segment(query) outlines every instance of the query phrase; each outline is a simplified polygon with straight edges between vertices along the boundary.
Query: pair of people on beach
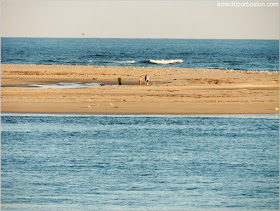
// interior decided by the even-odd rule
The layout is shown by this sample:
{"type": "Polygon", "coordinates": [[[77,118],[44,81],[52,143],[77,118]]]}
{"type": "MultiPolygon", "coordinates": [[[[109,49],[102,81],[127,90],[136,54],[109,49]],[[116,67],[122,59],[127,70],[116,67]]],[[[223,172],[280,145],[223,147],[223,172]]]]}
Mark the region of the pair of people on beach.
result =
{"type": "MultiPolygon", "coordinates": [[[[145,85],[148,85],[149,81],[149,77],[146,73],[145,78],[145,85]]],[[[140,75],[139,80],[139,85],[141,85],[141,84],[142,79],[140,75]]]]}
{"type": "MultiPolygon", "coordinates": [[[[145,85],[149,85],[149,76],[147,75],[145,75],[145,85]]],[[[118,77],[118,82],[120,86],[122,83],[121,77],[118,77]]],[[[142,79],[140,75],[139,81],[139,85],[141,85],[141,84],[142,79]]]]}

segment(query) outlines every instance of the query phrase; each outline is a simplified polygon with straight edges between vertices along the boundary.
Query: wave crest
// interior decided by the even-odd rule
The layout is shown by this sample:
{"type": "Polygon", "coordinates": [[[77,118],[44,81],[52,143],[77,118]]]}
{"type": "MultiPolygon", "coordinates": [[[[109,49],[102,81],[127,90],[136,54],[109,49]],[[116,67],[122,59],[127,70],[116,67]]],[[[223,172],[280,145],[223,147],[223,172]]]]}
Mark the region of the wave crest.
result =
{"type": "Polygon", "coordinates": [[[180,63],[184,63],[184,61],[180,59],[172,60],[154,60],[152,59],[147,62],[158,64],[167,64],[180,63]]]}

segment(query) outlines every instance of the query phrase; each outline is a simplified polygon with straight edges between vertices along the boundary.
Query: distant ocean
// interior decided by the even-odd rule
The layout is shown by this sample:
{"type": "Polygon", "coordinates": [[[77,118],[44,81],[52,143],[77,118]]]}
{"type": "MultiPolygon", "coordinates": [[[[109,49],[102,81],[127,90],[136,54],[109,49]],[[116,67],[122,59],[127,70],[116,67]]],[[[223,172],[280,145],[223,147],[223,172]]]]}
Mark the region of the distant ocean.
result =
{"type": "Polygon", "coordinates": [[[111,66],[129,66],[152,67],[168,67],[191,68],[233,69],[238,70],[258,70],[279,71],[279,40],[228,40],[200,39],[120,39],[82,38],[1,38],[1,59],[3,64],[38,64],[55,65],[53,64],[76,65],[111,66]]]}

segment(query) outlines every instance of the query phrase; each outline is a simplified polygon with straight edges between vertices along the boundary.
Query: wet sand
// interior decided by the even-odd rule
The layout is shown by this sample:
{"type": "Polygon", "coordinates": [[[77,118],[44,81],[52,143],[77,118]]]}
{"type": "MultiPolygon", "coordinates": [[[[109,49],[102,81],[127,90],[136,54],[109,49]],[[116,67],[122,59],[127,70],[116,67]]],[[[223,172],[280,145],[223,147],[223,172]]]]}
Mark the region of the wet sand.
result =
{"type": "Polygon", "coordinates": [[[208,69],[180,68],[146,67],[120,67],[86,66],[46,65],[27,65],[1,64],[1,112],[56,113],[117,113],[162,114],[247,114],[270,113],[278,113],[279,103],[279,73],[264,71],[243,71],[208,69]],[[62,82],[102,83],[109,86],[100,86],[81,88],[51,89],[33,89],[23,87],[32,84],[54,84],[62,82]],[[143,85],[145,73],[149,75],[149,86],[143,85]],[[142,75],[142,86],[138,85],[139,75],[142,75]],[[118,77],[122,77],[122,85],[118,86],[118,77]]]}

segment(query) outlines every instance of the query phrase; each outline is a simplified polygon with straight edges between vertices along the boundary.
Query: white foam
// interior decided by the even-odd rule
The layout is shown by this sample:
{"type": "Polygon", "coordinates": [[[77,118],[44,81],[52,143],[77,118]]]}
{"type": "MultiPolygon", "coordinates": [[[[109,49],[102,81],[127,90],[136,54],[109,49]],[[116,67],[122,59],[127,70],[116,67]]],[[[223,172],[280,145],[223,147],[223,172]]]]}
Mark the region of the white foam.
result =
{"type": "Polygon", "coordinates": [[[167,64],[180,63],[184,63],[184,61],[180,59],[174,60],[151,60],[153,59],[149,60],[149,62],[157,64],[167,64]]]}

